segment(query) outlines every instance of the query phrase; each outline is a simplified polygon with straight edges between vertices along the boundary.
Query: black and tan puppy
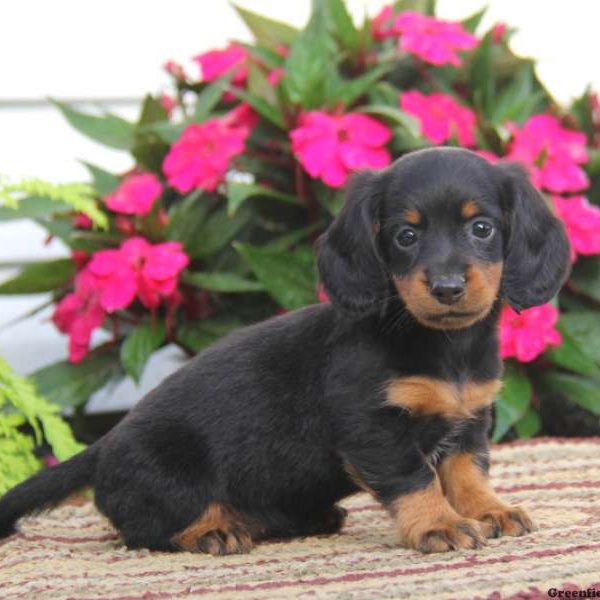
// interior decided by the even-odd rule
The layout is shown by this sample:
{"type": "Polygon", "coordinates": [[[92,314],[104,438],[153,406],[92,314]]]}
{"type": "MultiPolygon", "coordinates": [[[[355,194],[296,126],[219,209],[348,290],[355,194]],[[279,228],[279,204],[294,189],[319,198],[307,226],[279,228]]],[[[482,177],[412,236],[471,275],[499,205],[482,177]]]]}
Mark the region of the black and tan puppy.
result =
{"type": "Polygon", "coordinates": [[[493,397],[499,389],[502,365],[498,355],[497,322],[501,301],[522,309],[549,301],[560,288],[567,270],[569,251],[564,229],[518,167],[494,166],[466,149],[429,149],[405,156],[383,172],[358,174],[349,188],[345,206],[319,244],[319,270],[332,304],[312,306],[241,330],[205,351],[147,395],[115,429],[76,457],[21,484],[0,499],[0,536],[10,534],[18,517],[55,504],[74,490],[91,484],[99,510],[109,518],[131,548],[198,551],[220,554],[248,552],[258,540],[335,532],[342,526],[346,512],[335,503],[362,488],[369,491],[389,510],[401,543],[426,552],[478,547],[489,536],[525,534],[534,526],[524,511],[500,501],[488,483],[487,433],[493,397]]]}

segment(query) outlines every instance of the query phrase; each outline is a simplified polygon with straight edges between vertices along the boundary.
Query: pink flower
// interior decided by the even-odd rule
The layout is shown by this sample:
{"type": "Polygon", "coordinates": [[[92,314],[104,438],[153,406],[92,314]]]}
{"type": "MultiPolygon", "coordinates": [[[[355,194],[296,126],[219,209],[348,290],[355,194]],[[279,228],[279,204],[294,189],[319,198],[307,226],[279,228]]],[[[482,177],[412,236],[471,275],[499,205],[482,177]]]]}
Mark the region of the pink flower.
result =
{"type": "Polygon", "coordinates": [[[270,72],[267,77],[267,80],[270,85],[276,88],[280,82],[283,78],[285,74],[285,71],[283,67],[277,67],[270,72]]]}
{"type": "Polygon", "coordinates": [[[339,187],[344,184],[349,174],[353,171],[366,168],[383,168],[391,162],[390,152],[384,147],[392,137],[390,129],[373,118],[359,113],[349,113],[339,116],[334,116],[318,110],[301,115],[298,126],[290,132],[293,150],[299,161],[312,178],[320,178],[330,187],[339,187]]]}
{"type": "Polygon", "coordinates": [[[52,318],[58,329],[69,336],[69,354],[71,362],[80,362],[88,353],[91,335],[94,329],[101,326],[106,314],[128,307],[138,297],[146,307],[154,310],[164,298],[173,310],[180,301],[177,289],[179,274],[190,263],[179,242],[169,242],[152,245],[143,238],[135,237],[124,242],[119,249],[102,250],[94,253],[91,259],[77,274],[74,293],[67,295],[57,306],[52,318]]]}
{"type": "Polygon", "coordinates": [[[499,22],[494,25],[491,35],[493,43],[500,44],[503,40],[506,34],[508,27],[505,22],[499,22]]]}
{"type": "Polygon", "coordinates": [[[324,284],[319,284],[317,290],[317,298],[319,302],[320,303],[330,303],[330,299],[323,285],[324,284]]]}
{"type": "Polygon", "coordinates": [[[234,75],[232,81],[234,85],[244,86],[248,72],[246,62],[248,54],[245,48],[235,43],[230,43],[226,48],[218,50],[212,50],[199,55],[193,58],[200,66],[202,74],[202,80],[208,82],[213,81],[227,74],[230,70],[235,69],[234,75]]]}
{"type": "Polygon", "coordinates": [[[532,117],[520,128],[514,125],[509,126],[513,138],[506,158],[524,163],[530,170],[532,179],[537,186],[556,193],[577,192],[589,186],[588,177],[579,165],[588,161],[585,134],[562,127],[559,120],[552,115],[540,114],[532,117]]]}
{"type": "Polygon", "coordinates": [[[129,214],[146,215],[151,211],[155,201],[159,198],[162,193],[162,186],[155,174],[145,173],[129,175],[111,194],[104,199],[106,206],[115,212],[129,214]]]}
{"type": "Polygon", "coordinates": [[[228,125],[226,121],[218,119],[211,119],[202,123],[189,125],[184,131],[178,141],[173,144],[163,163],[163,170],[170,186],[183,193],[199,188],[209,191],[214,191],[223,180],[228,169],[231,159],[243,152],[249,131],[247,127],[233,127],[228,125]]]}
{"type": "Polygon", "coordinates": [[[99,291],[99,303],[105,311],[112,312],[125,308],[131,304],[137,295],[142,303],[149,308],[157,307],[162,297],[167,298],[176,291],[179,273],[190,263],[179,242],[169,242],[152,245],[143,238],[135,237],[126,240],[118,250],[103,250],[95,253],[87,267],[96,287],[99,291]]]}
{"type": "Polygon", "coordinates": [[[590,204],[584,196],[575,196],[568,198],[563,198],[555,196],[553,200],[559,215],[565,224],[571,245],[571,257],[574,262],[578,255],[593,255],[600,254],[600,208],[590,204]]]}
{"type": "MultiPolygon", "coordinates": [[[[136,273],[126,254],[119,249],[102,250],[94,253],[86,269],[92,279],[94,288],[98,290],[100,306],[107,312],[113,312],[125,308],[131,304],[135,298],[137,291],[136,273]]],[[[131,238],[130,241],[141,238],[131,238]]]]}
{"type": "Polygon", "coordinates": [[[181,65],[175,61],[169,60],[163,65],[163,69],[170,75],[176,79],[183,81],[187,79],[186,73],[181,65]]]}
{"type": "Polygon", "coordinates": [[[93,330],[102,325],[106,314],[99,302],[99,293],[85,269],[77,275],[75,292],[65,296],[57,306],[52,316],[52,320],[60,331],[69,335],[69,360],[73,363],[78,363],[87,355],[93,330]]]}
{"type": "Polygon", "coordinates": [[[400,100],[401,109],[417,117],[420,121],[422,134],[435,144],[440,144],[455,137],[460,145],[468,147],[474,146],[476,142],[475,138],[476,116],[472,110],[456,102],[451,96],[440,93],[434,93],[426,95],[418,91],[410,91],[402,94],[400,100]]]}
{"type": "MultiPolygon", "coordinates": [[[[138,294],[142,303],[149,308],[154,308],[158,306],[162,298],[169,300],[176,291],[179,274],[189,263],[189,257],[183,252],[182,245],[178,242],[167,242],[159,244],[140,248],[137,255],[133,254],[138,272],[138,294]]],[[[126,251],[126,242],[123,246],[123,250],[126,251]]]]}
{"type": "Polygon", "coordinates": [[[175,98],[167,94],[162,94],[160,98],[160,102],[162,106],[165,110],[168,116],[170,116],[172,112],[177,106],[178,102],[175,98]]]}
{"type": "Polygon", "coordinates": [[[407,11],[399,14],[393,26],[394,31],[400,35],[400,48],[415,55],[424,61],[434,65],[451,64],[458,67],[462,64],[457,52],[472,49],[478,45],[478,38],[467,32],[460,23],[441,20],[417,12],[407,11]]]}
{"type": "Polygon", "coordinates": [[[87,252],[80,250],[72,250],[71,254],[71,258],[75,264],[77,271],[81,270],[87,263],[90,257],[90,256],[87,252]]]}
{"type": "Polygon", "coordinates": [[[232,128],[238,128],[245,132],[247,136],[258,123],[258,117],[255,111],[249,104],[242,102],[223,116],[220,121],[226,126],[232,128]]]}
{"type": "Polygon", "coordinates": [[[73,224],[75,228],[86,230],[92,229],[93,225],[91,218],[84,213],[78,213],[75,218],[73,224]]]}
{"type": "Polygon", "coordinates": [[[114,225],[117,231],[118,231],[126,236],[130,236],[134,234],[136,229],[133,217],[122,215],[117,215],[114,220],[114,225]]]}
{"type": "Polygon", "coordinates": [[[382,9],[372,20],[372,29],[373,37],[378,40],[382,40],[396,35],[393,25],[394,25],[394,15],[392,5],[385,5],[382,9]]]}
{"type": "Polygon", "coordinates": [[[560,333],[555,327],[559,317],[559,311],[551,303],[524,310],[518,315],[509,305],[503,308],[500,319],[500,353],[502,358],[514,357],[521,362],[530,362],[543,353],[548,346],[557,346],[561,344],[562,340],[560,333]]]}

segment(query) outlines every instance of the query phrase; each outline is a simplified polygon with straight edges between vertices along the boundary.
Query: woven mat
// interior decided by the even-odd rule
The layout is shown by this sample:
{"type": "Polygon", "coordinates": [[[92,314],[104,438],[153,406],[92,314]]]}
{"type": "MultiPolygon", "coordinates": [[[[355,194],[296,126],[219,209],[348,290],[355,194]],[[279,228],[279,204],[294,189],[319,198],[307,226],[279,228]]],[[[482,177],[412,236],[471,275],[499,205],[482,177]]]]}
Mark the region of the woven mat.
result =
{"type": "Polygon", "coordinates": [[[600,438],[592,440],[545,440],[494,447],[492,458],[493,485],[510,502],[528,507],[539,525],[539,531],[526,537],[490,540],[486,549],[425,556],[396,546],[389,518],[367,495],[355,496],[344,503],[351,510],[345,530],[340,535],[259,545],[250,555],[215,558],[206,555],[153,553],[148,551],[127,551],[107,521],[89,503],[82,506],[63,506],[46,515],[23,521],[21,533],[0,544],[0,599],[15,599],[148,599],[203,597],[223,599],[319,598],[364,599],[395,598],[547,598],[548,588],[600,588],[600,438]]]}

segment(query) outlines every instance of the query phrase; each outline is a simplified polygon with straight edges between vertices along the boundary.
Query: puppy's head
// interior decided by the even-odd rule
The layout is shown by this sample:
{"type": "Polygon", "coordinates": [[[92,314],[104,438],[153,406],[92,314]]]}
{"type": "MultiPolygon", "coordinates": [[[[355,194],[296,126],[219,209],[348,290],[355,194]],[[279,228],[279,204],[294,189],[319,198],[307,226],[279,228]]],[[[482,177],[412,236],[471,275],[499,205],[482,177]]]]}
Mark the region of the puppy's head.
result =
{"type": "Polygon", "coordinates": [[[320,241],[318,265],[323,283],[332,301],[347,311],[359,314],[381,310],[393,295],[398,295],[406,307],[422,325],[440,329],[457,329],[467,327],[486,316],[498,298],[504,298],[517,310],[545,303],[557,293],[567,274],[569,262],[568,242],[562,224],[549,210],[543,198],[529,182],[526,174],[517,165],[493,165],[470,151],[450,148],[433,148],[406,155],[384,171],[360,173],[351,182],[344,207],[320,241]]]}

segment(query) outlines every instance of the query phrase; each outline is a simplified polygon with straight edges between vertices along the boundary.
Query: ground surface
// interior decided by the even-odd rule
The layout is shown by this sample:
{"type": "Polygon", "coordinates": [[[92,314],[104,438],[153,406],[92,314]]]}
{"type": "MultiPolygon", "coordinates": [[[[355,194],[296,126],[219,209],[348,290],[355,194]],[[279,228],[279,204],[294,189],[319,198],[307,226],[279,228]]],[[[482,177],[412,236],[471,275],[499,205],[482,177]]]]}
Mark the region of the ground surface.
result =
{"type": "Polygon", "coordinates": [[[494,447],[492,474],[495,487],[508,501],[526,507],[537,521],[540,530],[526,537],[491,540],[484,550],[425,556],[396,546],[388,516],[366,495],[357,496],[344,503],[351,511],[342,535],[260,545],[250,555],[215,558],[205,555],[152,553],[145,551],[126,551],[110,525],[88,504],[81,506],[64,506],[44,516],[24,521],[21,533],[0,544],[0,596],[3,600],[126,599],[185,598],[204,597],[220,599],[322,598],[351,599],[408,598],[547,598],[548,588],[586,588],[594,584],[600,592],[600,438],[584,440],[545,440],[494,447]]]}

